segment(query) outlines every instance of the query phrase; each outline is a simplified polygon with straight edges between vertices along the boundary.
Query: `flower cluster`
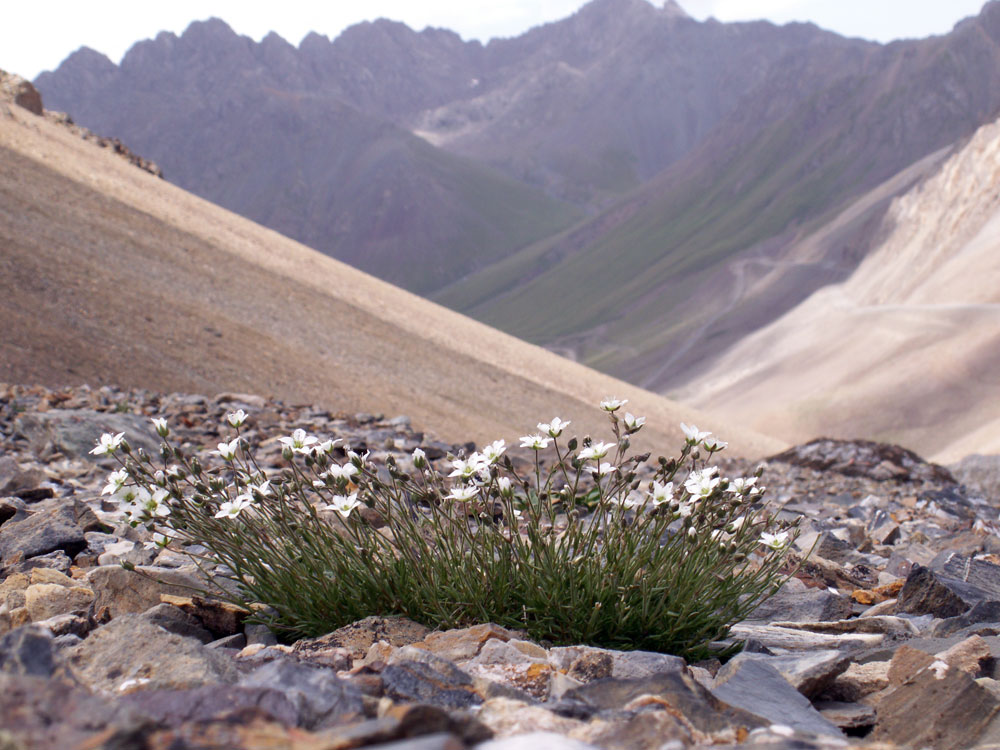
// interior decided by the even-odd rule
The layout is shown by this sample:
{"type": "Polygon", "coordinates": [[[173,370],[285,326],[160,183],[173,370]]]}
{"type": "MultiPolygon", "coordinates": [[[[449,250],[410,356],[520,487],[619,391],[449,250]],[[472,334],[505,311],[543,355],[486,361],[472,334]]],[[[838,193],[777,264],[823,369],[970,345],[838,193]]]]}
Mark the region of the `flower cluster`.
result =
{"type": "MultiPolygon", "coordinates": [[[[519,440],[521,453],[512,459],[505,440],[499,439],[468,455],[448,456],[445,464],[434,464],[417,447],[403,468],[390,456],[381,467],[336,439],[322,439],[300,428],[279,439],[286,468],[269,475],[256,464],[243,410],[227,414],[226,421],[237,434],[217,444],[205,462],[163,442],[160,466],[141,451],[133,456],[123,434],[103,434],[92,453],[119,458],[121,467],[110,474],[103,492],[120,503],[126,521],[153,531],[153,544],[207,549],[235,583],[222,589],[245,606],[266,605],[272,626],[301,634],[318,634],[369,614],[403,614],[439,628],[487,620],[526,630],[535,637],[562,643],[579,642],[700,654],[777,587],[797,530],[767,509],[758,475],[726,479],[705,459],[726,448],[726,443],[693,426],[681,424],[686,440],[679,458],[647,463],[649,455],[629,456],[630,438],[644,427],[646,418],[622,411],[628,400],[609,398],[600,403],[610,422],[612,440],[563,438],[571,422],[556,416],[519,440]]],[[[155,430],[166,441],[171,431],[163,419],[154,419],[155,430]]]]}

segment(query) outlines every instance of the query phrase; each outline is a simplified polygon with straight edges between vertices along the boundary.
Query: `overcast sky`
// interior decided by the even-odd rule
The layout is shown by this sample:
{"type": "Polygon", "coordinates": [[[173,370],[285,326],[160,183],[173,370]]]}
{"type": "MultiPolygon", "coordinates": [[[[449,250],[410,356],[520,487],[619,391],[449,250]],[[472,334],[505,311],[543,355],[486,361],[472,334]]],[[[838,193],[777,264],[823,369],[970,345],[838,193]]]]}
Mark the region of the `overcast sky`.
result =
{"type": "MultiPolygon", "coordinates": [[[[282,0],[276,4],[243,0],[168,0],[164,2],[138,2],[134,0],[29,0],[6,3],[0,25],[0,67],[32,79],[41,71],[54,68],[73,51],[84,44],[108,55],[116,64],[135,41],[155,36],[161,29],[181,33],[191,21],[216,16],[224,20],[238,32],[258,40],[272,29],[295,45],[311,30],[333,38],[349,24],[382,17],[400,20],[417,29],[432,26],[450,28],[466,39],[516,35],[535,25],[565,17],[584,5],[584,0],[369,0],[350,4],[337,0],[282,0]]],[[[978,13],[985,0],[679,0],[683,8],[699,20],[712,16],[724,21],[766,18],[778,23],[807,20],[838,33],[883,41],[945,33],[960,19],[978,13]]]]}

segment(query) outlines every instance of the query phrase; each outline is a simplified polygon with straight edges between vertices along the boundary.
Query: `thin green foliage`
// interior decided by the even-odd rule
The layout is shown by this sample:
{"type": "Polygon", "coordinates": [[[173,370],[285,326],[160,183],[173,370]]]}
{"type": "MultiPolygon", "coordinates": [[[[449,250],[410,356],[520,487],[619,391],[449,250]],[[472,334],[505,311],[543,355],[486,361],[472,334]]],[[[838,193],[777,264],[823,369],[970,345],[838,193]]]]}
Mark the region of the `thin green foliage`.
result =
{"type": "MultiPolygon", "coordinates": [[[[335,441],[322,442],[300,430],[282,439],[287,469],[270,477],[258,465],[240,429],[246,417],[241,412],[228,416],[237,433],[233,441],[220,444],[212,469],[164,442],[159,460],[133,453],[121,436],[104,435],[95,451],[118,456],[123,468],[111,476],[106,490],[122,501],[131,523],[147,525],[160,545],[197,546],[209,550],[203,561],[219,565],[227,597],[255,611],[257,618],[290,637],[315,636],[370,615],[404,615],[435,629],[489,622],[526,631],[533,639],[552,644],[590,644],[622,649],[649,649],[699,658],[782,583],[788,550],[799,530],[769,512],[756,476],[731,480],[720,477],[708,460],[726,444],[683,424],[687,439],[677,459],[629,456],[630,438],[645,420],[618,413],[623,401],[601,402],[609,417],[613,442],[561,440],[567,422],[556,419],[520,441],[534,459],[519,466],[512,461],[502,439],[465,458],[449,457],[454,470],[447,477],[435,469],[418,448],[403,467],[390,457],[382,467],[335,441]]],[[[159,419],[156,427],[166,441],[170,429],[159,419]]]]}

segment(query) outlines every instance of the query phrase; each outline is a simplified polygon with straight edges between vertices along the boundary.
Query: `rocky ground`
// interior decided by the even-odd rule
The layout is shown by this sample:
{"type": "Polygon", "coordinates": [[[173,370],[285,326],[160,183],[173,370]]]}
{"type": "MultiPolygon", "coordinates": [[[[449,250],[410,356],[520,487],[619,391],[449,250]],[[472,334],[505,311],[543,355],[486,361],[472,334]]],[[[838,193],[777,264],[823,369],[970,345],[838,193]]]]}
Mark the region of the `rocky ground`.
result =
{"type": "MultiPolygon", "coordinates": [[[[234,606],[195,595],[199,572],[180,551],[147,546],[146,532],[120,524],[116,506],[99,495],[111,464],[87,454],[101,431],[126,432],[134,445],[157,449],[149,417],[166,417],[176,438],[190,449],[211,448],[228,432],[222,425],[226,412],[240,407],[250,414],[248,435],[263,466],[281,465],[279,437],[298,427],[347,441],[377,458],[423,448],[433,461],[456,449],[413,431],[407,418],[340,414],[238,394],[203,396],[88,388],[61,389],[0,385],[0,748],[234,748],[320,750],[372,747],[406,750],[532,748],[631,748],[740,747],[771,748],[1000,746],[1000,549],[996,463],[982,456],[945,470],[899,448],[860,442],[817,441],[768,460],[763,480],[784,514],[805,516],[796,554],[814,551],[784,588],[731,633],[747,645],[735,659],[692,664],[668,655],[533,643],[492,624],[438,633],[399,618],[370,618],[314,639],[283,645],[234,606]]],[[[744,474],[754,467],[732,460],[724,470],[744,474]]]]}

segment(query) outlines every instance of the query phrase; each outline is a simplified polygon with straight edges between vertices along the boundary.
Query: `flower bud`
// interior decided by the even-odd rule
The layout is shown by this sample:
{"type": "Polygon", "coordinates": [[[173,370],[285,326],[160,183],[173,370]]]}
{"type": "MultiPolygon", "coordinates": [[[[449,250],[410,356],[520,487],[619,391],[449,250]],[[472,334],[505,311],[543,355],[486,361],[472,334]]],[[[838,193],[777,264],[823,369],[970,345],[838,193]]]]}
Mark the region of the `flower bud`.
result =
{"type": "Polygon", "coordinates": [[[289,445],[284,445],[282,449],[282,456],[285,461],[292,461],[294,453],[292,447],[289,445]]]}
{"type": "MultiPolygon", "coordinates": [[[[127,440],[128,439],[123,439],[119,447],[126,455],[131,455],[131,447],[127,440]]],[[[140,458],[142,453],[140,448],[140,458]]]]}
{"type": "Polygon", "coordinates": [[[567,445],[568,451],[572,452],[576,450],[578,446],[578,442],[576,436],[569,441],[567,445]]]}
{"type": "Polygon", "coordinates": [[[172,451],[170,447],[165,444],[161,444],[160,449],[160,454],[162,461],[166,462],[170,461],[172,457],[172,451]]]}

